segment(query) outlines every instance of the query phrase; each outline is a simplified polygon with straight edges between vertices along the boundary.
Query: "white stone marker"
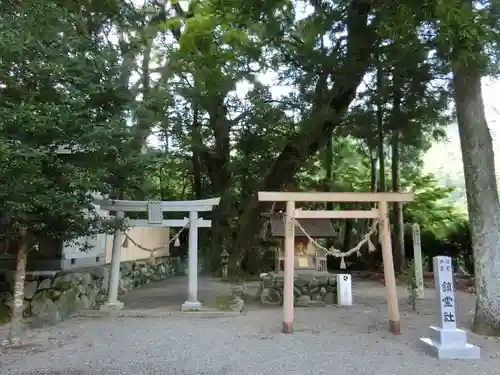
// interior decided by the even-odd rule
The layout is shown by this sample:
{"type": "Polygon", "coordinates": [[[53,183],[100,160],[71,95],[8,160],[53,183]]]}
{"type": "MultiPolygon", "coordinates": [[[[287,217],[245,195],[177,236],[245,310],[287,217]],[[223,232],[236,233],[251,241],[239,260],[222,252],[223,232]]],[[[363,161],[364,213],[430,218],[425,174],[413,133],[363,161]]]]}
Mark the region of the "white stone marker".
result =
{"type": "Polygon", "coordinates": [[[444,256],[437,256],[433,258],[433,267],[435,286],[439,301],[440,327],[430,326],[430,337],[420,339],[427,351],[439,359],[480,359],[480,348],[467,343],[466,331],[456,328],[455,299],[453,281],[452,261],[450,257],[444,256]]]}
{"type": "Polygon", "coordinates": [[[414,262],[415,278],[417,286],[416,295],[417,299],[424,299],[424,287],[423,270],[422,259],[421,244],[420,227],[416,222],[412,227],[412,234],[414,254],[414,262]]]}
{"type": "Polygon", "coordinates": [[[351,275],[347,274],[337,274],[337,293],[338,305],[343,306],[352,306],[352,288],[351,275]]]}

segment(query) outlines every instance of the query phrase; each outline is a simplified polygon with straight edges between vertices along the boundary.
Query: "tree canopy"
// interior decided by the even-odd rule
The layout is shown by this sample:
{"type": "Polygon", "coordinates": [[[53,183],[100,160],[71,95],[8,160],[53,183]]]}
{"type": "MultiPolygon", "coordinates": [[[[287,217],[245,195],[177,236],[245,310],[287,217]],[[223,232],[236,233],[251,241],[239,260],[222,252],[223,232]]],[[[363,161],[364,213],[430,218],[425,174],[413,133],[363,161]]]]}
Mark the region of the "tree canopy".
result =
{"type": "MultiPolygon", "coordinates": [[[[218,269],[222,249],[230,252],[233,265],[253,274],[269,266],[265,257],[266,245],[259,236],[263,212],[271,208],[256,202],[257,190],[380,191],[412,191],[417,199],[408,205],[391,207],[396,270],[402,271],[411,252],[405,244],[409,225],[417,221],[432,240],[454,243],[454,255],[466,261],[471,253],[469,242],[456,246],[456,231],[463,231],[466,218],[449,200],[453,190],[422,171],[423,156],[435,141],[442,140],[466,98],[459,94],[457,74],[474,68],[478,77],[495,74],[498,63],[499,8],[496,1],[437,0],[400,2],[369,0],[307,0],[237,1],[201,0],[188,2],[149,0],[139,3],[125,0],[46,2],[28,1],[3,1],[0,16],[0,150],[2,158],[0,198],[6,237],[25,236],[31,245],[42,235],[64,240],[106,229],[92,213],[92,193],[131,199],[201,199],[220,195],[222,203],[214,210],[211,235],[203,240],[203,256],[208,271],[218,269]]],[[[334,240],[346,248],[368,225],[359,221],[334,222],[342,237],[334,240]]]]}

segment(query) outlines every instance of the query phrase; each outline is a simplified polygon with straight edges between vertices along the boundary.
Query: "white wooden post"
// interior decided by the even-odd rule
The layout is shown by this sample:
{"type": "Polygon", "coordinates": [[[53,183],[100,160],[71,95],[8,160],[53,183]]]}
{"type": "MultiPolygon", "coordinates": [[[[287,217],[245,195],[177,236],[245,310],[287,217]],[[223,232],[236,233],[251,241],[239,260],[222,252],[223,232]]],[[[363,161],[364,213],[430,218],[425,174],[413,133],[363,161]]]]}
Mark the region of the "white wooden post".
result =
{"type": "Polygon", "coordinates": [[[414,260],[415,278],[417,286],[416,292],[416,296],[419,300],[424,298],[424,290],[423,267],[421,245],[420,227],[418,223],[414,223],[412,227],[412,234],[414,254],[414,260]]]}
{"type": "Polygon", "coordinates": [[[480,359],[480,347],[467,343],[466,331],[457,328],[456,323],[456,301],[454,292],[452,262],[450,257],[444,256],[436,256],[433,260],[433,270],[435,286],[438,296],[438,301],[440,320],[440,327],[430,326],[430,337],[420,339],[427,351],[440,359],[480,359]]]}
{"type": "Polygon", "coordinates": [[[189,214],[190,225],[189,223],[189,240],[188,263],[188,300],[182,305],[181,309],[185,311],[188,310],[196,310],[201,308],[202,304],[198,300],[198,227],[197,223],[198,219],[198,211],[191,211],[189,214]]]}
{"type": "MultiPolygon", "coordinates": [[[[123,233],[120,229],[116,229],[113,236],[112,258],[111,261],[111,272],[109,284],[108,295],[108,301],[100,309],[123,309],[123,303],[118,300],[118,295],[120,276],[121,252],[122,245],[123,241],[123,233]]],[[[116,211],[116,217],[117,221],[124,218],[124,211],[116,211]]]]}
{"type": "Polygon", "coordinates": [[[295,226],[293,217],[295,216],[295,201],[288,201],[286,205],[285,230],[284,279],[283,306],[283,313],[284,317],[283,322],[283,333],[292,333],[292,329],[294,316],[294,257],[295,253],[294,249],[295,245],[295,226]]]}

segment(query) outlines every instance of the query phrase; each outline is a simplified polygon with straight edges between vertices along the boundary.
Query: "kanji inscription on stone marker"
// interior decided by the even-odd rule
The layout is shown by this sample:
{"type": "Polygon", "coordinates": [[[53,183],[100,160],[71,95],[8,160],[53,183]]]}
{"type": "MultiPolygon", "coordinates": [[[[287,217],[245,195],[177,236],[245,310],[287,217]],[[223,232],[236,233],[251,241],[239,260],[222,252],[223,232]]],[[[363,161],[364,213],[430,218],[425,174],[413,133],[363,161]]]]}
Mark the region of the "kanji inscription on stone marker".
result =
{"type": "Polygon", "coordinates": [[[435,287],[439,294],[441,327],[444,329],[455,329],[456,327],[455,298],[454,293],[452,266],[451,265],[451,258],[444,256],[439,256],[434,258],[434,273],[435,287]]]}
{"type": "Polygon", "coordinates": [[[453,291],[451,282],[446,282],[446,281],[441,284],[442,293],[443,292],[451,292],[453,291]]]}
{"type": "Polygon", "coordinates": [[[413,225],[412,230],[413,240],[415,244],[420,245],[420,227],[417,225],[413,225]]]}
{"type": "Polygon", "coordinates": [[[446,311],[443,315],[444,317],[444,321],[447,322],[455,322],[455,318],[453,313],[447,312],[446,311]]]}
{"type": "Polygon", "coordinates": [[[442,299],[443,305],[445,307],[453,307],[453,298],[449,296],[447,296],[442,299]]]}

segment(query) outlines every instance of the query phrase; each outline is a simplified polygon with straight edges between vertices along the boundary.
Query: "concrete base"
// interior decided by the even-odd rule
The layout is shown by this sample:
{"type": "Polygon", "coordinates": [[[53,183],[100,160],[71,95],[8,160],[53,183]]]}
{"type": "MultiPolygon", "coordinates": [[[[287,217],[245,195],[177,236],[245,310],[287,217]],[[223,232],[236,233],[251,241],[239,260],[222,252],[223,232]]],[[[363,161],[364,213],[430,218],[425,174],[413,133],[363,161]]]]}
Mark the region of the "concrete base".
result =
{"type": "Polygon", "coordinates": [[[119,301],[115,301],[117,302],[107,302],[102,305],[101,304],[100,311],[107,312],[118,311],[123,309],[124,308],[124,304],[121,302],[119,301]]]}
{"type": "MultiPolygon", "coordinates": [[[[172,310],[168,308],[146,309],[130,309],[113,312],[112,315],[116,317],[129,318],[150,318],[175,317],[179,316],[186,317],[193,317],[193,316],[206,318],[229,317],[237,317],[242,315],[242,313],[234,311],[223,311],[202,307],[201,310],[184,311],[172,310]]],[[[111,313],[109,312],[94,310],[85,310],[78,312],[77,316],[94,317],[98,317],[109,316],[111,313]]]]}
{"type": "Polygon", "coordinates": [[[443,329],[431,326],[430,329],[430,338],[421,338],[420,341],[428,354],[430,354],[440,359],[480,359],[480,347],[467,343],[465,331],[460,329],[443,329]]]}
{"type": "Polygon", "coordinates": [[[202,307],[202,303],[198,301],[193,302],[191,301],[187,301],[183,303],[181,307],[181,311],[196,311],[201,309],[202,307]]]}

